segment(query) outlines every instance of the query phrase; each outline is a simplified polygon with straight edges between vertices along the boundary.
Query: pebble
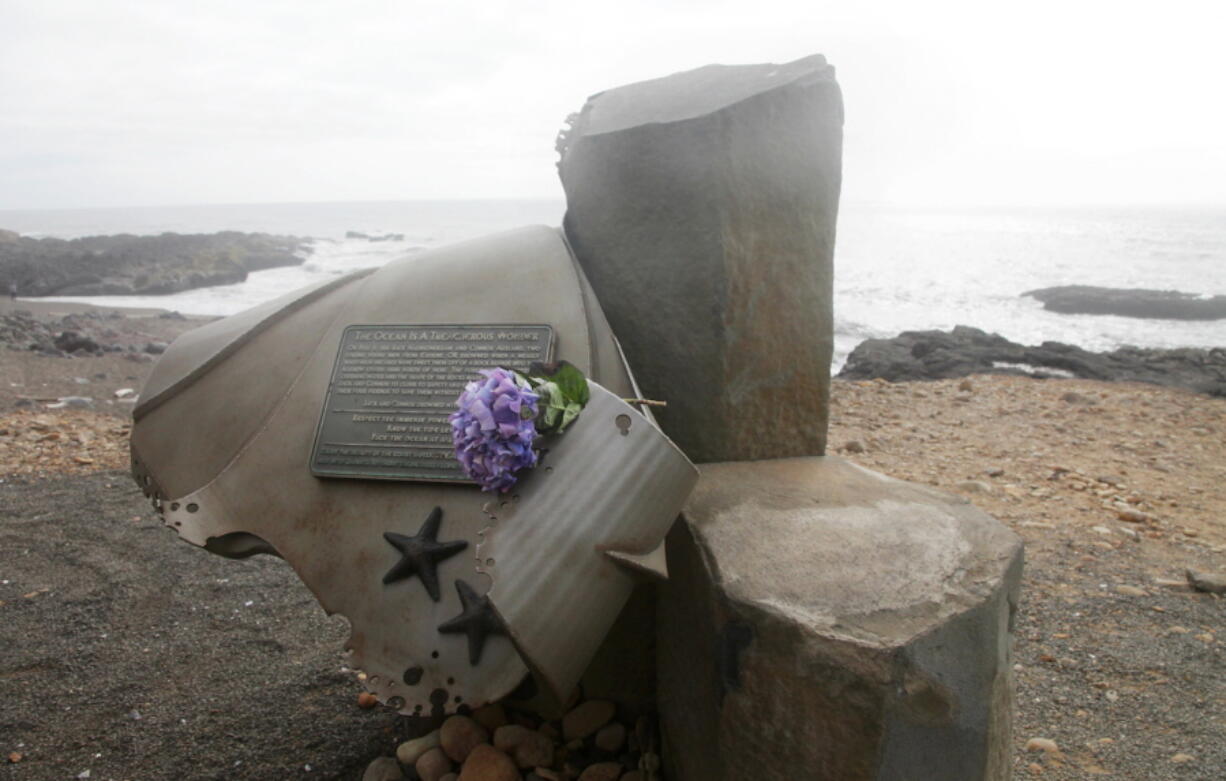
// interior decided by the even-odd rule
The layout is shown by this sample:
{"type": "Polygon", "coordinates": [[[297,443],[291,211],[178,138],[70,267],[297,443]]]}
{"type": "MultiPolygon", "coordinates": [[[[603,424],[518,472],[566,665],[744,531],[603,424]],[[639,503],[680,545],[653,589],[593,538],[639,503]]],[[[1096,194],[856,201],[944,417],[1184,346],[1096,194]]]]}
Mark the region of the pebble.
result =
{"type": "Polygon", "coordinates": [[[496,730],[500,727],[508,723],[507,715],[505,710],[501,704],[493,703],[480,707],[472,713],[472,718],[488,730],[492,732],[496,730]]]}
{"type": "Polygon", "coordinates": [[[607,723],[612,720],[616,709],[612,702],[604,700],[591,700],[582,704],[565,714],[562,721],[563,735],[567,741],[583,738],[593,734],[607,723]]]}
{"type": "Polygon", "coordinates": [[[1117,515],[1121,520],[1132,523],[1144,523],[1150,520],[1150,516],[1146,513],[1132,508],[1117,508],[1117,515]]]}
{"type": "Polygon", "coordinates": [[[1171,762],[1180,764],[1194,761],[1195,758],[1191,755],[1184,753],[1175,753],[1170,759],[1171,762]]]}
{"type": "Polygon", "coordinates": [[[526,727],[512,724],[502,726],[496,729],[493,734],[493,744],[495,748],[510,754],[533,732],[526,727]]]}
{"type": "Polygon", "coordinates": [[[1125,596],[1140,597],[1148,596],[1149,593],[1140,588],[1128,585],[1117,585],[1114,590],[1120,594],[1125,596]]]}
{"type": "Polygon", "coordinates": [[[24,757],[22,753],[14,751],[9,753],[7,758],[9,762],[15,764],[21,762],[24,757]]]}
{"type": "Polygon", "coordinates": [[[614,722],[602,728],[596,733],[595,742],[596,747],[604,751],[611,752],[617,752],[621,750],[625,743],[627,732],[626,727],[620,723],[614,722]]]}
{"type": "Polygon", "coordinates": [[[1000,477],[1005,474],[1005,470],[1000,467],[993,467],[988,469],[984,473],[989,477],[1000,477]]]}
{"type": "Polygon", "coordinates": [[[440,730],[440,744],[442,749],[448,757],[457,762],[464,762],[471,752],[478,746],[487,743],[489,739],[489,732],[473,719],[462,715],[453,715],[444,722],[440,730]]]}
{"type": "Polygon", "coordinates": [[[1025,751],[1042,751],[1048,753],[1058,753],[1059,749],[1055,741],[1045,738],[1035,737],[1028,740],[1025,745],[1025,751]]]}
{"type": "Polygon", "coordinates": [[[451,762],[441,748],[434,748],[427,751],[418,758],[414,767],[421,781],[438,781],[451,772],[452,768],[451,762]]]}
{"type": "Polygon", "coordinates": [[[370,709],[374,707],[378,704],[378,698],[373,694],[369,692],[361,692],[357,698],[357,703],[360,708],[365,709],[370,709]]]}
{"type": "Polygon", "coordinates": [[[434,730],[426,735],[401,743],[396,752],[396,759],[405,766],[413,766],[421,755],[427,751],[440,746],[440,730],[434,730]]]}
{"type": "Polygon", "coordinates": [[[391,757],[378,757],[368,765],[362,777],[362,781],[401,781],[405,778],[396,759],[391,757]]]}
{"type": "Polygon", "coordinates": [[[957,483],[955,487],[960,490],[972,493],[991,493],[992,489],[991,485],[985,482],[976,480],[968,480],[957,483]]]}
{"type": "Polygon", "coordinates": [[[957,387],[959,391],[969,392],[973,392],[974,388],[973,384],[969,378],[965,378],[960,381],[957,387]]]}
{"type": "Polygon", "coordinates": [[[554,744],[552,740],[541,732],[531,731],[513,752],[513,757],[520,768],[545,767],[553,764],[554,758],[554,744]]]}
{"type": "Polygon", "coordinates": [[[623,768],[621,764],[616,762],[604,762],[591,765],[584,769],[582,773],[579,777],[578,781],[618,781],[622,774],[623,768]]]}
{"type": "Polygon", "coordinates": [[[520,781],[522,777],[511,758],[491,745],[483,743],[473,748],[462,768],[457,781],[520,781]]]}
{"type": "Polygon", "coordinates": [[[1195,590],[1209,593],[1220,594],[1226,593],[1226,575],[1215,573],[1204,573],[1189,569],[1184,572],[1188,582],[1195,590]]]}
{"type": "Polygon", "coordinates": [[[843,449],[846,452],[856,454],[861,454],[865,452],[865,446],[858,440],[850,440],[844,444],[843,449]]]}

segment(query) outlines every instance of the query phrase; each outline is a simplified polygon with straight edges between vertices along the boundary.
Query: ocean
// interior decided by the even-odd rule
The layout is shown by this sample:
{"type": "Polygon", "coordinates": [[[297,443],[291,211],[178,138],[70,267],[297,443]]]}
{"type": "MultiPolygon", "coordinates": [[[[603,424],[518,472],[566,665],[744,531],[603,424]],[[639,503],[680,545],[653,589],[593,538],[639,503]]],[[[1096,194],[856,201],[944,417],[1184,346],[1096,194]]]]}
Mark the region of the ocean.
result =
{"type": "MultiPolygon", "coordinates": [[[[1128,344],[1146,347],[1226,347],[1226,321],[1193,322],[1050,313],[1021,292],[1040,287],[1075,284],[1179,290],[1199,294],[1226,294],[1226,210],[1123,210],[1119,209],[981,210],[914,209],[844,204],[840,213],[835,262],[835,369],[841,367],[851,349],[863,339],[893,336],[904,330],[947,329],[959,324],[975,326],[1027,345],[1055,340],[1102,352],[1128,344]]],[[[119,209],[0,211],[0,227],[28,235],[62,237],[123,233],[258,231],[316,237],[315,249],[302,266],[253,272],[246,282],[165,296],[65,298],[105,306],[158,306],[188,314],[229,315],[309,283],[434,247],[526,224],[560,224],[565,204],[554,200],[476,200],[192,206],[119,209]],[[350,231],[372,235],[403,234],[402,240],[376,242],[345,236],[350,231]]]]}

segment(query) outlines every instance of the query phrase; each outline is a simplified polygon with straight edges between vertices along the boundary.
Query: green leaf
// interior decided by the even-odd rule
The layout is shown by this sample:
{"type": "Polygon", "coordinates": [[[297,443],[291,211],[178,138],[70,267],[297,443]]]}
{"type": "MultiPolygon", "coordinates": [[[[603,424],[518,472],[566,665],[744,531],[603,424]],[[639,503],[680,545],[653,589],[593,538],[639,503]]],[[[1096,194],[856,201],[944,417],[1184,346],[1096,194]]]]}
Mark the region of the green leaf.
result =
{"type": "Polygon", "coordinates": [[[578,368],[566,361],[562,361],[554,364],[533,363],[529,370],[529,374],[534,377],[542,377],[556,384],[565,399],[583,406],[590,400],[590,391],[586,377],[578,368]]]}
{"type": "Polygon", "coordinates": [[[583,407],[576,402],[571,402],[566,405],[561,417],[561,421],[558,426],[559,433],[578,417],[583,407]]]}

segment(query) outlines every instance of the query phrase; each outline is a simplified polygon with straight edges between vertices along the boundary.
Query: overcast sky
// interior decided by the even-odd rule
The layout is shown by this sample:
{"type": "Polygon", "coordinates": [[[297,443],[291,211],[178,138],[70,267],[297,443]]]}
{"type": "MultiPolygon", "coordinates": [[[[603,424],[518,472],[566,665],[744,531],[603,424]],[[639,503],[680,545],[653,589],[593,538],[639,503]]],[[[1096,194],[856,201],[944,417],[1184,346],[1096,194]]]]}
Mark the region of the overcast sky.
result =
{"type": "Polygon", "coordinates": [[[711,63],[784,62],[820,51],[836,66],[846,103],[844,200],[919,205],[1226,205],[1225,2],[1096,2],[1031,0],[1027,2],[683,1],[556,2],[339,0],[238,1],[0,0],[0,209],[208,203],[530,197],[561,198],[552,143],[564,117],[601,89],[711,63]]]}

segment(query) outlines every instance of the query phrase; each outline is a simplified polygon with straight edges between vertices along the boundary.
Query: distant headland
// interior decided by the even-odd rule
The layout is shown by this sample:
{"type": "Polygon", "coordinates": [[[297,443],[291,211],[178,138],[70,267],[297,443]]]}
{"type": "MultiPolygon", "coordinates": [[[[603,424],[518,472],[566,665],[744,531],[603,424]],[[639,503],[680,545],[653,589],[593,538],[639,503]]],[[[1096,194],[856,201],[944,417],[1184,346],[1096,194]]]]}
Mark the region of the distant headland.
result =
{"type": "Polygon", "coordinates": [[[14,284],[20,296],[163,295],[196,288],[243,282],[251,271],[302,264],[313,249],[311,238],[228,231],[209,234],[182,234],[93,236],[71,239],[45,238],[37,239],[0,229],[0,292],[7,293],[14,284]]]}

